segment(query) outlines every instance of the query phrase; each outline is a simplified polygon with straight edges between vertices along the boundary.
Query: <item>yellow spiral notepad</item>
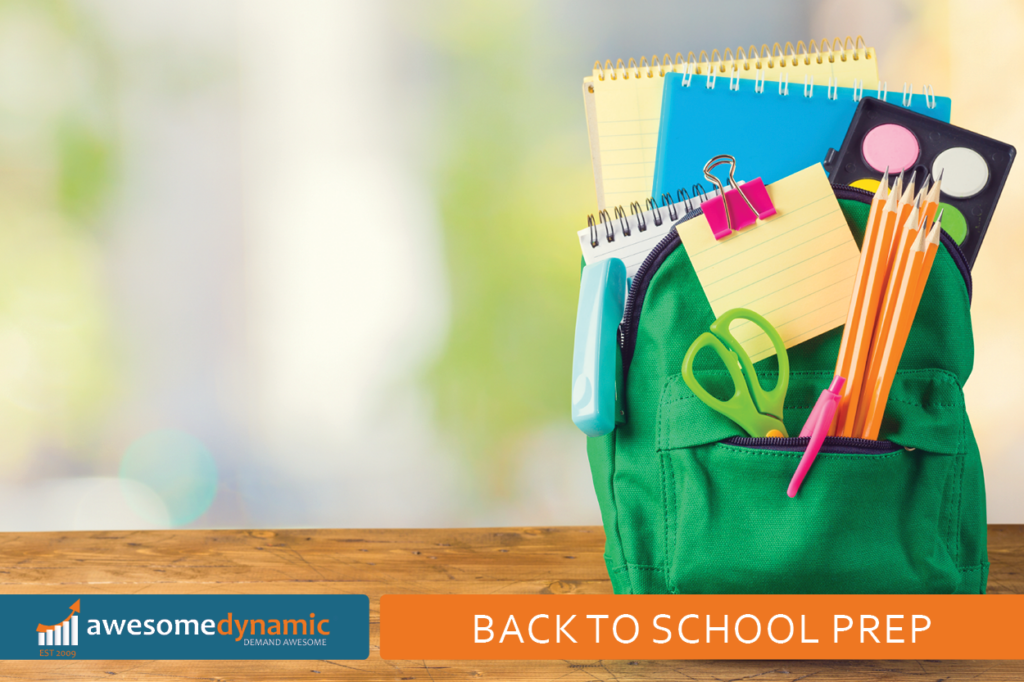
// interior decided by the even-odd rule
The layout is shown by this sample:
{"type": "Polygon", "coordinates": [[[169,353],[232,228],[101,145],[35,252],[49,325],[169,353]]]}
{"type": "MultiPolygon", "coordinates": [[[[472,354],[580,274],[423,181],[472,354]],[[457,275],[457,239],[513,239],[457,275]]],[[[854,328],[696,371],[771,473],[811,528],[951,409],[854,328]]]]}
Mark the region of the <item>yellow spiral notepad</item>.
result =
{"type": "Polygon", "coordinates": [[[709,69],[722,78],[762,79],[769,81],[787,80],[800,86],[808,79],[819,85],[832,82],[840,87],[878,88],[878,72],[874,49],[865,46],[860,36],[855,40],[848,37],[843,41],[837,38],[831,43],[824,39],[819,45],[812,40],[807,47],[801,40],[794,49],[790,42],[781,48],[777,42],[771,50],[764,44],[759,52],[753,45],[747,52],[738,47],[735,54],[727,48],[721,56],[716,49],[709,57],[704,51],[696,59],[691,51],[685,59],[679,52],[674,60],[668,55],[637,61],[596,63],[592,75],[584,79],[583,90],[599,209],[629,205],[634,201],[642,202],[651,195],[665,73],[688,71],[698,76],[708,74],[709,69]]]}

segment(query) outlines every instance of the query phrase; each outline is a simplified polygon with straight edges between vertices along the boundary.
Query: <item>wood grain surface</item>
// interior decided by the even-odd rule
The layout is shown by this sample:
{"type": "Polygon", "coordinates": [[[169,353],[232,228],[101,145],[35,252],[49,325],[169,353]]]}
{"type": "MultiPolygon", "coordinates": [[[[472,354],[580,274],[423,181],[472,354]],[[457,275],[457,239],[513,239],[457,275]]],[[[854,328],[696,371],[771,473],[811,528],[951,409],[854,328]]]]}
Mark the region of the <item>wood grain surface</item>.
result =
{"type": "MultiPolygon", "coordinates": [[[[604,536],[600,527],[395,530],[159,531],[0,534],[0,580],[3,594],[64,593],[79,595],[125,593],[169,594],[294,593],[368,593],[371,604],[371,652],[368,661],[67,661],[0,661],[0,680],[310,680],[638,680],[863,680],[1024,680],[1024,661],[558,661],[512,662],[436,661],[390,662],[379,659],[379,596],[404,593],[591,594],[612,592],[602,560],[604,536]]],[[[990,526],[989,531],[990,593],[1024,593],[1024,526],[990,526]]]]}

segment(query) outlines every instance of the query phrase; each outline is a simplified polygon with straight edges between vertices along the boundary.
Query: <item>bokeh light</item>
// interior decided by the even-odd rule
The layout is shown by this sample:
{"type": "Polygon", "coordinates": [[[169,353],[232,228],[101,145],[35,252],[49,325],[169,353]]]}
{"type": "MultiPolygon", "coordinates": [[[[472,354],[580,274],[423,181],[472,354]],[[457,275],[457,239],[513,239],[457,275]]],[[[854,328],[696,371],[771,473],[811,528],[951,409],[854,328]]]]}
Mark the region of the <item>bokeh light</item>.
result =
{"type": "Polygon", "coordinates": [[[135,512],[155,524],[159,519],[148,518],[153,506],[139,504],[140,500],[135,483],[141,483],[160,497],[166,509],[166,518],[172,526],[181,526],[194,521],[210,507],[216,494],[218,477],[217,468],[212,455],[203,443],[188,434],[172,430],[158,430],[150,433],[137,440],[127,448],[121,462],[120,477],[123,482],[122,495],[135,512]]]}

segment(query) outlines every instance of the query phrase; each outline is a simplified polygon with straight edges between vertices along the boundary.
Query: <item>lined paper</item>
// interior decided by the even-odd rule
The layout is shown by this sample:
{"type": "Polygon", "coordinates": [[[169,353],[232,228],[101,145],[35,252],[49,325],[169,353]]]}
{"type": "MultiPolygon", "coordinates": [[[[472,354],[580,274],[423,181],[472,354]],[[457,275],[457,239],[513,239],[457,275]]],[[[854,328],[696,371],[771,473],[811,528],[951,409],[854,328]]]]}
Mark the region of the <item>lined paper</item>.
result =
{"type": "MultiPolygon", "coordinates": [[[[762,314],[779,332],[788,348],[845,323],[860,253],[821,165],[817,164],[767,186],[778,215],[719,241],[715,240],[705,217],[701,215],[675,226],[716,317],[740,306],[762,314]]],[[[732,325],[731,330],[754,362],[775,354],[768,337],[753,323],[741,319],[732,325]]]]}
{"type": "MultiPolygon", "coordinates": [[[[665,73],[682,71],[684,64],[663,71],[658,68],[618,69],[614,80],[608,72],[602,80],[596,73],[584,79],[584,93],[599,209],[607,209],[616,206],[628,207],[631,201],[642,201],[651,194],[652,189],[665,73]]],[[[853,87],[855,79],[862,79],[866,91],[878,88],[877,62],[873,48],[857,50],[858,58],[829,62],[826,57],[819,65],[815,58],[794,60],[783,67],[776,61],[773,68],[763,70],[767,82],[778,82],[781,73],[786,73],[791,87],[802,88],[805,75],[813,77],[815,85],[828,85],[830,77],[836,78],[839,87],[853,87]]],[[[717,73],[716,87],[728,88],[733,61],[721,62],[724,71],[717,73]]],[[[743,60],[737,60],[739,78],[755,79],[757,72],[755,68],[743,69],[743,60]]],[[[694,75],[694,85],[705,86],[706,75],[694,75]]]]}
{"type": "Polygon", "coordinates": [[[664,79],[663,77],[620,80],[589,79],[594,89],[594,121],[587,121],[592,141],[599,145],[599,154],[593,154],[599,208],[627,206],[633,201],[643,201],[652,191],[664,79]]]}

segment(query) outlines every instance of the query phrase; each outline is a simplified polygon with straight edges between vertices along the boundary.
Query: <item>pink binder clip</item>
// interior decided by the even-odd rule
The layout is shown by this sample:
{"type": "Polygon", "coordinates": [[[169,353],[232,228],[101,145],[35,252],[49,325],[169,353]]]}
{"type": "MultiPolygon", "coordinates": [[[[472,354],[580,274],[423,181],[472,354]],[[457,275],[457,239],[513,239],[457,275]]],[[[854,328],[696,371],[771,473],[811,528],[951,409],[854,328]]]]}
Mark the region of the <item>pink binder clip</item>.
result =
{"type": "Polygon", "coordinates": [[[701,204],[701,208],[717,241],[739,230],[775,215],[776,210],[760,177],[748,182],[741,187],[734,178],[736,159],[732,155],[722,154],[712,158],[704,167],[704,176],[718,187],[719,194],[701,204]],[[719,179],[710,171],[721,164],[730,164],[728,181],[731,189],[727,191],[719,179]]]}

